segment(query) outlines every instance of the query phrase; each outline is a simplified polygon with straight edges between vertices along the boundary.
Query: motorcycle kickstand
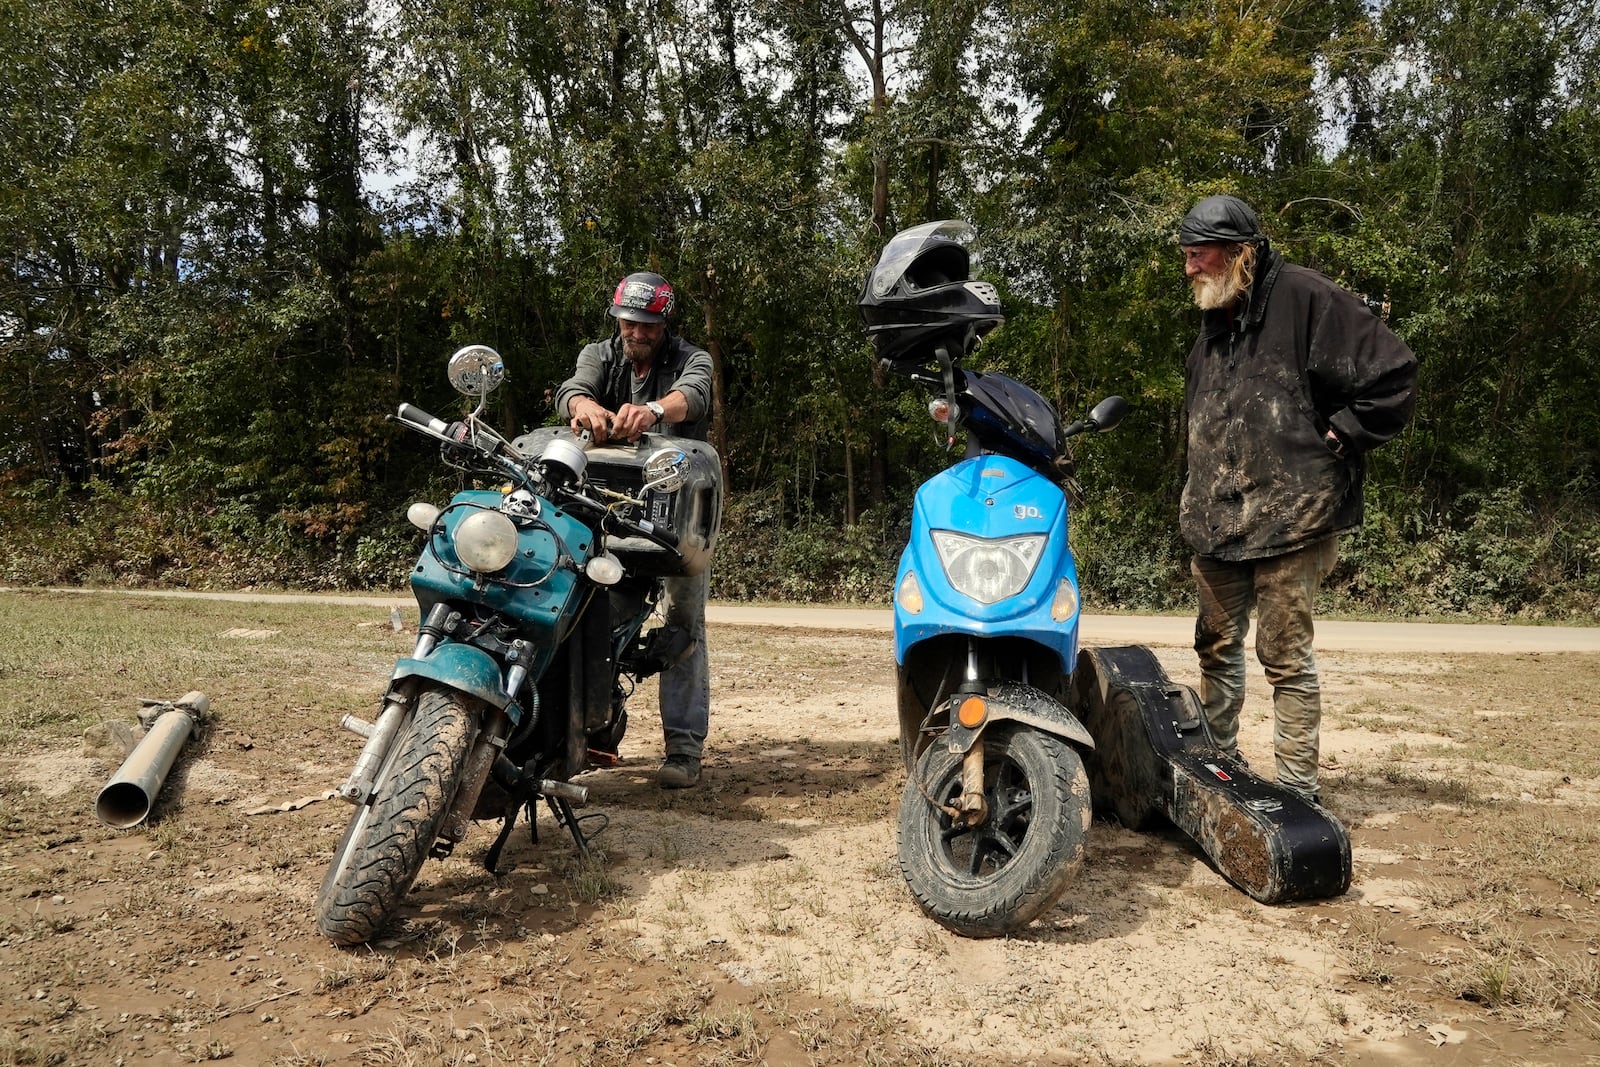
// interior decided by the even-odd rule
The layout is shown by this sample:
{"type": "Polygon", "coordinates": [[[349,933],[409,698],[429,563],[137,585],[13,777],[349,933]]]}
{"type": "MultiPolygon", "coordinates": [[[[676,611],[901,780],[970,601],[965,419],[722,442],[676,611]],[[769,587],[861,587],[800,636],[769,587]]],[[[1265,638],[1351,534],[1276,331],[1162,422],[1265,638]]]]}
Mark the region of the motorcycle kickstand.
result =
{"type": "Polygon", "coordinates": [[[570,804],[565,798],[546,796],[546,801],[558,823],[565,825],[573,837],[581,855],[586,860],[591,859],[592,855],[587,837],[582,830],[570,804]]]}

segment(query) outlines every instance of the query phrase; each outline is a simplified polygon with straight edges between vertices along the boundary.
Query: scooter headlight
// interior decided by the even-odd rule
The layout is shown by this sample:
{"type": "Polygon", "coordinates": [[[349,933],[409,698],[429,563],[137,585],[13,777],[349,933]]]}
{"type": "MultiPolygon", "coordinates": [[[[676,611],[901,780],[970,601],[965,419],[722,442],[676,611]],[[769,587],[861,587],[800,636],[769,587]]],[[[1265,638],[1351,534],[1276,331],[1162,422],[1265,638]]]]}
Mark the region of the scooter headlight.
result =
{"type": "Polygon", "coordinates": [[[1036,534],[991,540],[971,537],[947,531],[933,531],[932,538],[947,579],[956,590],[982,604],[993,604],[1017,594],[1027,585],[1041,556],[1048,535],[1036,534]]]}
{"type": "Polygon", "coordinates": [[[518,532],[512,520],[498,511],[478,510],[465,518],[456,526],[453,537],[455,551],[462,564],[474,572],[489,574],[503,569],[515,556],[518,545],[518,532]]]}

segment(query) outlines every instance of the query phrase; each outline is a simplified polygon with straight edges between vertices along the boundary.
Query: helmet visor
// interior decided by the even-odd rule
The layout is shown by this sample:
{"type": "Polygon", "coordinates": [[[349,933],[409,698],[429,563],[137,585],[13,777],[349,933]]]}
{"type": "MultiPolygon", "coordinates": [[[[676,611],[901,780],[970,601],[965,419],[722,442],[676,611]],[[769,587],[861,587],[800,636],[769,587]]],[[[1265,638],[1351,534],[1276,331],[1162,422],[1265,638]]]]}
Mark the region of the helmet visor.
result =
{"type": "Polygon", "coordinates": [[[914,290],[966,279],[971,268],[971,247],[975,233],[968,223],[958,220],[943,220],[922,224],[900,232],[886,245],[868,279],[866,296],[873,299],[885,297],[904,281],[909,281],[914,290]],[[907,272],[914,263],[923,271],[931,265],[944,277],[907,278],[907,272]],[[945,270],[937,269],[942,263],[945,270]]]}

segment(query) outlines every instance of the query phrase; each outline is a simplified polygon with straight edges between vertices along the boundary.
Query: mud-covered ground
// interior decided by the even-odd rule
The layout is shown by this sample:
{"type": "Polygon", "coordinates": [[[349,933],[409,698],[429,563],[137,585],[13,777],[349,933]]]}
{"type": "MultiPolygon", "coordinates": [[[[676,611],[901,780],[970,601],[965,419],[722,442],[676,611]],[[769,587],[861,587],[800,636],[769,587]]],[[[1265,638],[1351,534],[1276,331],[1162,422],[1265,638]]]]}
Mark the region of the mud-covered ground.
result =
{"type": "MultiPolygon", "coordinates": [[[[1097,820],[1082,874],[1057,908],[1015,938],[977,942],[952,936],[918,912],[894,864],[894,818],[904,780],[894,744],[893,651],[887,634],[713,627],[714,731],[702,788],[665,794],[651,780],[661,749],[652,685],[639,694],[622,766],[586,776],[601,862],[583,865],[545,812],[536,844],[519,829],[495,878],[478,864],[494,833],[483,826],[450,859],[428,862],[392,932],[362,949],[335,949],[314,934],[309,907],[349,809],[327,794],[345,776],[359,742],[336,727],[338,708],[365,709],[412,638],[387,627],[387,611],[348,608],[349,643],[297,651],[293,611],[213,632],[262,666],[210,684],[216,723],[183,757],[147,825],[116,831],[95,821],[94,797],[121,757],[92,736],[9,742],[0,759],[0,1064],[161,1064],[223,1060],[247,1064],[1589,1064],[1600,1062],[1600,731],[1591,696],[1600,686],[1600,656],[1323,652],[1325,797],[1354,840],[1355,883],[1341,899],[1267,908],[1234,889],[1175,831],[1140,834],[1097,820]]],[[[1266,694],[1253,688],[1242,749],[1256,767],[1271,767],[1266,694]]],[[[1174,680],[1194,682],[1190,652],[1164,647],[1157,652],[1174,680]]],[[[104,719],[134,721],[131,700],[104,708],[104,719]]],[[[166,698],[195,687],[176,677],[166,698]]]]}

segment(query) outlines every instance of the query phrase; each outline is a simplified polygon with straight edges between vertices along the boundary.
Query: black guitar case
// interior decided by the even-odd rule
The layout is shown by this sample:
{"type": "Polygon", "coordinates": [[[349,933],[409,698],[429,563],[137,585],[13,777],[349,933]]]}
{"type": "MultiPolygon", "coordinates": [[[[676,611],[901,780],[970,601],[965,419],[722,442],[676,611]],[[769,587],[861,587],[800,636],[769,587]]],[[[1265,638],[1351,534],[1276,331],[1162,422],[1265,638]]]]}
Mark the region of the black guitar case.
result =
{"type": "Polygon", "coordinates": [[[1147,829],[1166,818],[1193,839],[1223,875],[1256,900],[1267,904],[1339,896],[1351,882],[1351,852],[1347,831],[1329,811],[1255,775],[1240,759],[1222,753],[1210,738],[1195,690],[1171,682],[1152,653],[1142,645],[1081,649],[1073,680],[1072,707],[1094,738],[1096,749],[1086,762],[1095,807],[1112,812],[1128,829],[1147,829]]]}

